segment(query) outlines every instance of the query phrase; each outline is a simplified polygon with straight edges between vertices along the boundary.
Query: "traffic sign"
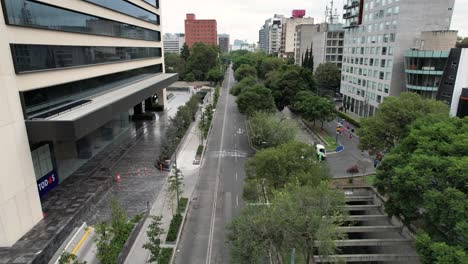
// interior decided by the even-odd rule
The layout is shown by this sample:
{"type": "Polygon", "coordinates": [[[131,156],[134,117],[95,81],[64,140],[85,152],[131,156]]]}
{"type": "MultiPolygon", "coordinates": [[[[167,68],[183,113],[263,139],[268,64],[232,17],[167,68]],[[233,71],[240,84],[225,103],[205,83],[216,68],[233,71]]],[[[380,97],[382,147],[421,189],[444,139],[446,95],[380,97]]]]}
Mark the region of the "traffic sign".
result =
{"type": "Polygon", "coordinates": [[[344,146],[339,146],[336,148],[336,152],[340,152],[344,151],[344,146]]]}

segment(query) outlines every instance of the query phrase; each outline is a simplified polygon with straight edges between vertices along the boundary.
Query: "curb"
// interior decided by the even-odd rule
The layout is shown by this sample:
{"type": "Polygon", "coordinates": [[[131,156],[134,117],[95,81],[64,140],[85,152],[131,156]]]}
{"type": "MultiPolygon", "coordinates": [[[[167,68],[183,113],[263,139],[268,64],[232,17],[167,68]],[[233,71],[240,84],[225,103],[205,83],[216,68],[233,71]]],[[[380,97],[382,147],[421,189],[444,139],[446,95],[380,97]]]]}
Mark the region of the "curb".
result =
{"type": "Polygon", "coordinates": [[[185,209],[183,216],[182,222],[179,228],[178,234],[175,242],[172,247],[173,249],[171,259],[169,263],[173,263],[175,259],[175,257],[177,250],[179,244],[180,238],[185,227],[186,220],[190,206],[192,201],[191,196],[189,199],[188,197],[188,202],[185,209]]]}
{"type": "Polygon", "coordinates": [[[245,122],[245,125],[247,129],[246,128],[246,132],[248,139],[249,147],[256,152],[260,151],[259,150],[253,146],[253,145],[250,138],[249,132],[249,128],[247,119],[243,122],[245,122]]]}
{"type": "Polygon", "coordinates": [[[353,175],[337,176],[333,176],[332,179],[343,179],[354,178],[366,176],[372,175],[376,173],[377,172],[370,172],[372,173],[357,174],[353,175]]]}

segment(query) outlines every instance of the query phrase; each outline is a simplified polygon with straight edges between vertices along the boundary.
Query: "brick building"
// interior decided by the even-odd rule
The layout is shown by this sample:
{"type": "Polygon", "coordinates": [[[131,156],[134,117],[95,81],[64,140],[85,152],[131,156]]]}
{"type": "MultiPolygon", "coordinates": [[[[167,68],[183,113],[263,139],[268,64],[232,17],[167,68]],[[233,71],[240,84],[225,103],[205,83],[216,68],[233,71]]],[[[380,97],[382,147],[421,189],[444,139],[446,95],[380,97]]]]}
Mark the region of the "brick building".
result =
{"type": "Polygon", "coordinates": [[[186,43],[190,48],[194,43],[201,42],[207,44],[215,45],[216,47],[218,41],[217,28],[217,24],[216,20],[212,19],[196,19],[195,14],[187,14],[185,22],[185,31],[186,43]]]}

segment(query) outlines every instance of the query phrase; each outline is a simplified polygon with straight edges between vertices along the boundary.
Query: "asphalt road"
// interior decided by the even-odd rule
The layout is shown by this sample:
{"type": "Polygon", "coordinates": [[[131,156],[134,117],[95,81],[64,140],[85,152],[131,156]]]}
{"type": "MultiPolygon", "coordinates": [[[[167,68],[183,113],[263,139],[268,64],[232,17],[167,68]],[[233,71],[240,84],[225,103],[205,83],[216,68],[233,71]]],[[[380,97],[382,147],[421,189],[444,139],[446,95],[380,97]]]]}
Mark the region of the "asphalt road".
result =
{"type": "Polygon", "coordinates": [[[221,92],[210,138],[208,140],[207,152],[201,166],[199,181],[192,197],[192,201],[176,255],[175,263],[185,264],[187,263],[200,264],[229,263],[229,251],[225,242],[225,227],[233,218],[239,214],[243,204],[242,198],[243,180],[245,176],[244,167],[247,160],[247,153],[251,151],[248,145],[248,140],[245,128],[245,117],[238,112],[234,97],[229,94],[229,90],[234,82],[232,70],[228,70],[221,92]]]}

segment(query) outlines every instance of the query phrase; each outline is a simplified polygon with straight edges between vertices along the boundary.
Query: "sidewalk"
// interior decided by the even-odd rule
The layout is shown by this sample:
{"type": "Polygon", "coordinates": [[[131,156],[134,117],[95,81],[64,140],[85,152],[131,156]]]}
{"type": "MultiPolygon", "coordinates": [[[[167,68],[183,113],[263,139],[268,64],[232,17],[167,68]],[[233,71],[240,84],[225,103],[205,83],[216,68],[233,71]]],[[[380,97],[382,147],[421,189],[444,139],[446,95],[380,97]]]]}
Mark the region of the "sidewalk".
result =
{"type": "MultiPolygon", "coordinates": [[[[193,161],[195,157],[198,147],[201,143],[198,125],[199,121],[199,116],[198,114],[196,120],[191,126],[185,139],[181,144],[177,154],[177,165],[184,177],[184,183],[182,197],[186,197],[190,198],[195,188],[198,181],[200,165],[193,165],[193,161]]],[[[173,216],[173,212],[171,208],[170,202],[167,196],[167,176],[166,179],[157,197],[150,210],[150,215],[162,216],[162,223],[161,227],[164,231],[164,233],[161,237],[161,246],[175,248],[175,244],[166,244],[165,242],[168,229],[173,216]]],[[[150,256],[149,251],[143,248],[143,246],[148,240],[146,232],[151,221],[151,218],[147,218],[144,223],[142,230],[138,235],[125,262],[129,264],[142,264],[146,263],[150,256]]]]}

